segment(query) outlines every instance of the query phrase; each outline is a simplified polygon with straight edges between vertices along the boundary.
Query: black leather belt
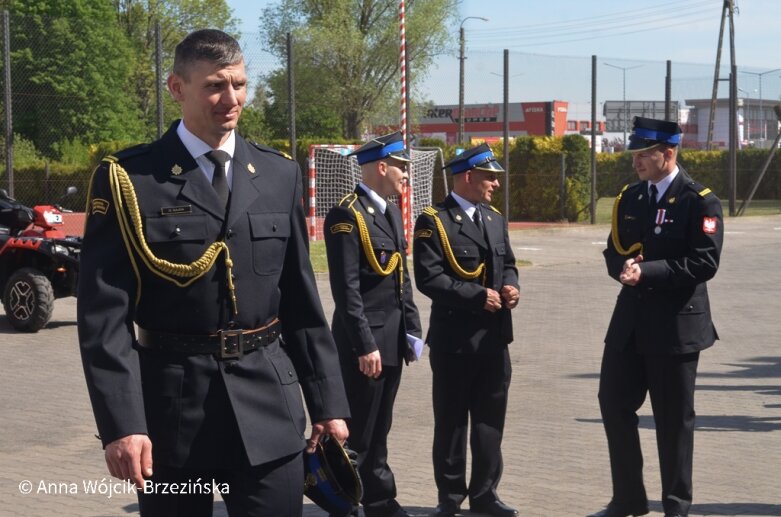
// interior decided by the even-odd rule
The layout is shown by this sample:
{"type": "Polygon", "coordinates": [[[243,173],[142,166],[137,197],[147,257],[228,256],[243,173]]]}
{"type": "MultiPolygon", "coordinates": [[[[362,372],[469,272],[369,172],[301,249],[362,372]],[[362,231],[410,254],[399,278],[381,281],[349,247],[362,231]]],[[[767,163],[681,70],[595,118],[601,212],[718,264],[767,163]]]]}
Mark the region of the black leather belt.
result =
{"type": "Polygon", "coordinates": [[[138,328],[138,344],[145,348],[188,355],[207,354],[213,354],[220,359],[233,359],[273,343],[280,335],[281,322],[276,318],[271,324],[253,330],[233,329],[221,330],[214,334],[202,335],[174,334],[147,330],[142,328],[138,328]]]}

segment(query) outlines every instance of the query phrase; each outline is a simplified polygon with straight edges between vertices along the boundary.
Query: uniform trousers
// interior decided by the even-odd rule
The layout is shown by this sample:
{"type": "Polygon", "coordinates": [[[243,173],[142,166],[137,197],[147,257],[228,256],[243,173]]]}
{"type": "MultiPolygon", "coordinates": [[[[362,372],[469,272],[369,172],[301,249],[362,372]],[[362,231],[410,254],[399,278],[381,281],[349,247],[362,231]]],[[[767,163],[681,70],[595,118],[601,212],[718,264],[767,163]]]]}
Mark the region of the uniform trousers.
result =
{"type": "Polygon", "coordinates": [[[695,419],[694,392],[699,352],[675,355],[669,354],[638,354],[633,345],[622,351],[606,345],[604,352],[600,376],[599,401],[608,443],[613,487],[613,501],[622,507],[634,508],[648,502],[642,476],[643,460],[639,436],[637,410],[643,405],[647,391],[650,395],[655,424],[662,485],[662,501],[665,513],[687,515],[692,499],[692,469],[695,419]]]}
{"type": "Polygon", "coordinates": [[[217,484],[229,514],[233,516],[256,517],[301,516],[303,511],[303,492],[304,466],[301,452],[256,466],[249,464],[222,376],[218,373],[209,380],[209,390],[203,406],[204,420],[193,442],[192,451],[196,451],[183,466],[171,466],[154,461],[154,440],[153,445],[153,474],[149,490],[137,490],[141,517],[208,517],[212,515],[214,498],[212,481],[217,484]],[[186,487],[188,494],[170,493],[173,486],[186,487]],[[163,493],[164,484],[168,484],[168,493],[163,493]]]}
{"type": "Polygon", "coordinates": [[[503,468],[501,447],[511,373],[511,365],[508,350],[485,354],[461,354],[441,352],[432,347],[430,354],[434,416],[433,465],[439,503],[460,505],[468,494],[471,505],[490,503],[498,499],[496,491],[503,468]],[[466,478],[467,434],[469,438],[472,460],[471,477],[467,487],[466,478]]]}
{"type": "Polygon", "coordinates": [[[391,428],[393,408],[400,382],[402,367],[383,365],[381,375],[376,379],[372,379],[360,372],[357,362],[343,364],[342,371],[349,402],[351,417],[348,421],[349,437],[348,443],[350,448],[357,453],[358,466],[363,486],[363,503],[365,515],[379,515],[392,514],[400,507],[395,499],[397,492],[393,473],[387,461],[388,457],[387,438],[391,428]]]}

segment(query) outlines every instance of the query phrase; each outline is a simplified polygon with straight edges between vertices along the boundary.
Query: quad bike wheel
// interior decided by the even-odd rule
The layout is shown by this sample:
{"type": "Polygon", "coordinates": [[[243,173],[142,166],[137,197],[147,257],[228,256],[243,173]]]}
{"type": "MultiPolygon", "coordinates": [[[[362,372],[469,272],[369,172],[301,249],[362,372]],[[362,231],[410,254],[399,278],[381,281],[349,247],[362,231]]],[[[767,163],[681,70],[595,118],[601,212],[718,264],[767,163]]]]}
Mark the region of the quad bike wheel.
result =
{"type": "Polygon", "coordinates": [[[2,300],[6,314],[12,326],[19,331],[28,332],[36,332],[46,325],[51,317],[55,298],[51,283],[40,271],[32,268],[21,268],[12,274],[7,281],[2,300]]]}

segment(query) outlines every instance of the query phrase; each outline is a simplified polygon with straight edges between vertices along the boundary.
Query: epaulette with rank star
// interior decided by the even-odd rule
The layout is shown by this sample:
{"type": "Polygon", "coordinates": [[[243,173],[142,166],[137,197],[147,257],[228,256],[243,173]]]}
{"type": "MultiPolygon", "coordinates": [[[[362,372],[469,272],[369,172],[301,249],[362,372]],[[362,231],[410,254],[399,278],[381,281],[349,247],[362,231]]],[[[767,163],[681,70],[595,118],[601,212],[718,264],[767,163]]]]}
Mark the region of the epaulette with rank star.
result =
{"type": "Polygon", "coordinates": [[[265,152],[272,153],[285,158],[292,161],[294,159],[290,155],[284,152],[270,147],[259,143],[254,141],[249,141],[249,143],[259,150],[265,152]]]}

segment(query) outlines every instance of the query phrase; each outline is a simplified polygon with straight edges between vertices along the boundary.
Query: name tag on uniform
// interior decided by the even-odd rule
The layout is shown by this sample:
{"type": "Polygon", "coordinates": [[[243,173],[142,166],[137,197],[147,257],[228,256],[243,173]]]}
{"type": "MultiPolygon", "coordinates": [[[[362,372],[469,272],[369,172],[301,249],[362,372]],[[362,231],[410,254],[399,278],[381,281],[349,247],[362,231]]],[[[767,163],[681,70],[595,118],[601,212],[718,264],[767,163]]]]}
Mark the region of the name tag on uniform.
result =
{"type": "Polygon", "coordinates": [[[177,215],[192,214],[192,205],[181,205],[183,206],[165,207],[160,208],[160,214],[164,216],[169,215],[177,215]]]}

